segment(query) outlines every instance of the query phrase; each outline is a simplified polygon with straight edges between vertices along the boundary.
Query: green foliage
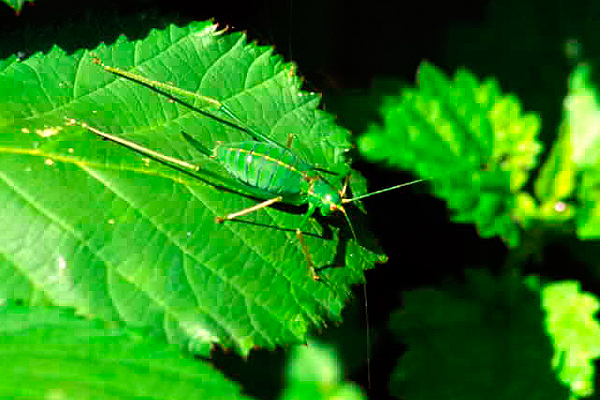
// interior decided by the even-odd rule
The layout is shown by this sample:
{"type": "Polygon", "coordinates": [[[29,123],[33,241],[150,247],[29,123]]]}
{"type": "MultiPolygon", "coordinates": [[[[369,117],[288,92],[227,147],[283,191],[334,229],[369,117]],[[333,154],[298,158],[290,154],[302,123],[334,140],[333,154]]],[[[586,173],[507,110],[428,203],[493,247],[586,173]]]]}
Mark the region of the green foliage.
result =
{"type": "Polygon", "coordinates": [[[113,46],[101,45],[91,53],[81,51],[69,56],[56,47],[49,54],[37,54],[21,63],[15,57],[5,61],[0,78],[0,119],[1,218],[8,226],[0,235],[1,271],[15,280],[0,285],[3,292],[30,301],[33,287],[51,304],[75,307],[78,313],[154,330],[193,352],[207,355],[211,344],[217,343],[245,354],[255,346],[271,348],[279,344],[304,342],[309,326],[324,326],[326,318],[338,321],[351,284],[363,281],[362,271],[380,257],[359,246],[349,235],[346,223],[312,222],[306,240],[317,267],[342,266],[322,269],[323,283],[310,280],[305,259],[294,233],[304,210],[300,208],[268,208],[247,217],[246,222],[214,223],[215,217],[255,205],[257,200],[221,189],[231,183],[222,167],[196,151],[180,136],[183,130],[208,147],[218,141],[248,140],[247,134],[134,83],[117,78],[91,62],[94,55],[107,63],[224,101],[245,123],[283,143],[291,132],[297,135],[293,146],[312,163],[339,173],[340,178],[350,170],[342,157],[348,145],[346,131],[334,125],[331,117],[318,110],[319,97],[299,91],[300,82],[293,70],[268,48],[246,43],[244,34],[225,34],[210,23],[196,23],[184,28],[171,26],[164,31],[152,31],[146,40],[132,42],[121,37],[113,46]],[[199,177],[178,171],[99,138],[79,126],[65,123],[71,117],[155,150],[202,166],[199,177]]]}
{"type": "Polygon", "coordinates": [[[373,126],[359,141],[359,148],[368,159],[385,162],[396,167],[413,171],[423,178],[431,179],[436,195],[446,200],[455,221],[475,223],[482,237],[499,235],[512,246],[519,243],[519,232],[511,213],[520,190],[527,181],[529,170],[535,166],[536,157],[541,147],[536,138],[539,128],[539,119],[533,114],[522,115],[518,101],[513,96],[503,96],[495,80],[488,80],[480,84],[473,75],[461,69],[451,82],[431,64],[423,63],[418,72],[419,89],[405,89],[399,98],[392,98],[383,106],[384,127],[373,126]]]}
{"type": "Polygon", "coordinates": [[[163,341],[149,339],[117,327],[107,327],[103,321],[86,321],[76,317],[71,312],[54,308],[5,306],[0,309],[0,371],[3,377],[0,393],[0,398],[57,399],[149,399],[246,399],[240,393],[240,389],[207,363],[198,362],[188,357],[183,357],[176,346],[166,346],[163,341]]]}
{"type": "MultiPolygon", "coordinates": [[[[312,282],[294,231],[305,209],[292,207],[270,207],[237,222],[216,225],[213,218],[256,204],[256,200],[226,190],[239,188],[216,163],[200,154],[181,137],[182,130],[210,149],[216,142],[248,139],[244,132],[193,110],[203,105],[182,98],[183,104],[107,73],[90,61],[96,55],[108,64],[224,101],[244,122],[282,143],[295,133],[294,147],[311,163],[337,172],[340,178],[350,172],[343,154],[349,147],[348,132],[334,124],[331,117],[317,110],[319,96],[302,92],[293,67],[272,54],[272,49],[247,43],[244,35],[220,32],[209,22],[154,31],[143,41],[118,40],[115,44],[69,55],[57,48],[22,62],[13,56],[0,61],[0,221],[0,299],[20,299],[27,303],[73,307],[78,314],[127,327],[126,331],[76,319],[68,310],[1,307],[0,336],[5,344],[0,368],[8,378],[0,393],[30,395],[29,387],[43,398],[101,397],[91,392],[105,386],[114,390],[103,397],[128,398],[126,394],[149,397],[240,398],[239,390],[197,358],[193,362],[160,339],[206,357],[215,343],[245,355],[255,346],[268,348],[305,341],[307,329],[324,326],[327,319],[339,321],[352,283],[363,281],[363,270],[382,257],[372,250],[368,235],[359,235],[359,246],[352,238],[343,219],[313,220],[307,245],[321,270],[324,282],[312,282]],[[72,118],[201,167],[196,177],[100,139],[79,126],[64,122],[72,118]]],[[[484,273],[468,273],[466,283],[408,292],[405,307],[393,316],[390,328],[409,346],[392,377],[392,393],[402,398],[566,398],[570,386],[572,397],[593,394],[594,361],[598,356],[598,300],[573,282],[525,287],[517,269],[523,254],[530,255],[529,235],[554,229],[595,240],[600,232],[599,103],[589,66],[580,65],[573,73],[558,136],[542,165],[537,165],[539,120],[532,114],[523,114],[515,96],[502,94],[495,79],[480,81],[463,69],[452,80],[429,64],[422,64],[418,89],[405,89],[399,99],[389,99],[384,109],[385,126],[371,128],[358,144],[370,159],[415,172],[431,181],[436,194],[448,202],[456,221],[474,223],[483,237],[498,235],[513,248],[506,262],[508,275],[496,279],[484,273]]],[[[362,399],[357,386],[343,382],[338,360],[330,351],[311,343],[310,347],[295,347],[286,380],[284,399],[362,399]]],[[[366,124],[376,97],[358,97],[370,103],[343,98],[354,106],[354,124],[366,124]]],[[[355,195],[367,192],[363,178],[351,172],[351,185],[355,195]]],[[[364,232],[361,210],[350,210],[358,232],[364,232]]],[[[228,116],[205,107],[201,111],[228,120],[228,116]]],[[[508,60],[521,73],[524,64],[508,60]]]]}
{"type": "Polygon", "coordinates": [[[410,399],[502,399],[517,398],[526,392],[528,398],[551,399],[566,399],[568,394],[568,388],[560,385],[549,367],[552,356],[552,347],[544,330],[539,296],[513,277],[499,279],[493,278],[486,273],[470,271],[464,284],[452,284],[442,288],[421,289],[405,294],[405,308],[391,317],[390,327],[408,346],[408,350],[400,361],[392,377],[391,390],[395,396],[410,399]]]}

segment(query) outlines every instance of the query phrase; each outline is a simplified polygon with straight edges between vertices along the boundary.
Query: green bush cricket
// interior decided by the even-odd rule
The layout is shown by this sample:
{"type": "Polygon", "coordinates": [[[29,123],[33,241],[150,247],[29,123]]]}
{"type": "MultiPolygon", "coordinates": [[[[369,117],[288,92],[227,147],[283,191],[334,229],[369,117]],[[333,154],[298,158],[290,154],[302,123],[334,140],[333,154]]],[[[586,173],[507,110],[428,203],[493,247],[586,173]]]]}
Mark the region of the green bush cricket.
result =
{"type": "MultiPolygon", "coordinates": [[[[295,232],[305,258],[311,279],[320,280],[308,247],[304,240],[302,229],[318,209],[323,216],[329,216],[339,211],[344,215],[355,240],[356,234],[343,205],[377,194],[400,188],[421,181],[417,180],[401,184],[352,198],[345,198],[348,183],[347,179],[341,189],[336,189],[323,175],[332,172],[316,167],[305,160],[292,149],[292,135],[286,145],[280,144],[262,133],[249,127],[219,100],[192,92],[114,67],[103,64],[100,59],[94,57],[93,62],[108,72],[144,85],[164,93],[190,97],[209,107],[220,111],[240,129],[250,135],[253,140],[230,143],[219,143],[210,151],[186,133],[182,132],[185,139],[204,155],[217,160],[234,179],[242,185],[249,188],[259,198],[265,200],[251,207],[216,218],[217,223],[229,221],[277,203],[308,207],[295,232]]],[[[84,127],[104,139],[109,140],[167,164],[196,173],[200,167],[155,151],[125,139],[99,130],[85,123],[79,123],[84,127]]]]}

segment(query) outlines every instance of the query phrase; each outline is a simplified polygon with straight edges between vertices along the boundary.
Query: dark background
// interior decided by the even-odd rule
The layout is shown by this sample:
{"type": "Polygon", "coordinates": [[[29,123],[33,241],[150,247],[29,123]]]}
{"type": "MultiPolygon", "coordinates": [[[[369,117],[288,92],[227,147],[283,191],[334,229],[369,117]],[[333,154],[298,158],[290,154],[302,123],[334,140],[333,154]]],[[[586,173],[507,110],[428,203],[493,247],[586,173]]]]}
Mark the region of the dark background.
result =
{"type": "MultiPolygon", "coordinates": [[[[344,0],[183,1],[131,0],[90,2],[86,1],[45,0],[26,5],[18,17],[8,6],[0,3],[0,59],[16,53],[23,58],[40,51],[47,53],[54,44],[69,52],[82,48],[92,49],[102,42],[110,44],[122,33],[130,39],[142,39],[153,28],[162,28],[171,23],[183,25],[190,21],[212,19],[224,27],[247,31],[250,40],[274,45],[278,53],[297,64],[307,89],[322,93],[325,109],[336,115],[340,124],[358,134],[378,119],[378,108],[383,95],[394,93],[401,84],[413,84],[418,65],[426,59],[451,74],[460,66],[466,67],[480,77],[496,76],[504,91],[517,95],[526,111],[537,111],[542,117],[542,139],[547,143],[554,139],[572,61],[567,56],[567,42],[582,50],[583,58],[595,60],[600,9],[591,1],[499,1],[463,0],[448,2],[428,0],[404,2],[376,0],[355,3],[344,0]]],[[[389,376],[404,348],[386,330],[390,313],[402,305],[402,291],[439,283],[451,277],[460,279],[465,267],[482,268],[497,272],[506,258],[506,249],[499,239],[480,240],[473,226],[450,223],[444,203],[425,194],[424,185],[415,186],[365,200],[376,234],[390,258],[389,263],[367,272],[372,351],[372,388],[369,398],[386,398],[389,376]]],[[[215,362],[233,378],[240,381],[247,393],[264,398],[273,397],[282,384],[283,352],[256,351],[245,361],[232,354],[216,353],[215,362]]],[[[340,344],[349,378],[366,387],[364,319],[364,298],[360,287],[355,292],[357,301],[348,308],[343,325],[323,334],[340,344]]],[[[355,166],[368,177],[370,189],[375,190],[410,179],[410,175],[385,170],[359,161],[355,166]]],[[[565,269],[557,266],[565,250],[558,245],[545,250],[544,274],[563,278],[565,269]]]]}

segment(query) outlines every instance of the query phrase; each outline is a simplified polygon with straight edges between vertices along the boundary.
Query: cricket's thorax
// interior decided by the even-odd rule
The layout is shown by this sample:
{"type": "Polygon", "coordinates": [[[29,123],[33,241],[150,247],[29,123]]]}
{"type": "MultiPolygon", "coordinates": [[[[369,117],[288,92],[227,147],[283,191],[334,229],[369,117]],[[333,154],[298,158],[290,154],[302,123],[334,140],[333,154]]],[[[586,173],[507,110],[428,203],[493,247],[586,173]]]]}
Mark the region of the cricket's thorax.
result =
{"type": "Polygon", "coordinates": [[[294,198],[306,192],[309,183],[306,178],[311,175],[312,170],[311,166],[300,159],[289,150],[268,143],[255,141],[247,141],[243,142],[217,145],[213,151],[213,157],[220,161],[228,172],[241,181],[250,186],[269,192],[276,196],[280,195],[286,198],[294,198]]]}

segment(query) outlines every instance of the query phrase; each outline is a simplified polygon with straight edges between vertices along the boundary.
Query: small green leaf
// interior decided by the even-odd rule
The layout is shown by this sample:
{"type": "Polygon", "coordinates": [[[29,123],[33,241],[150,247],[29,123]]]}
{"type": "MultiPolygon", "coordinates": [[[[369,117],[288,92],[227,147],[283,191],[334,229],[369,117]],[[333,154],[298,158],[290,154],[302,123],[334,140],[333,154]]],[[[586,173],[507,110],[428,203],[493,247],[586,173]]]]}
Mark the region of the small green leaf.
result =
{"type": "Polygon", "coordinates": [[[341,370],[339,358],[334,350],[325,345],[311,341],[308,346],[296,346],[289,361],[286,376],[286,389],[281,399],[286,400],[300,399],[323,400],[361,400],[366,398],[361,390],[356,385],[343,381],[343,371],[341,370]]]}
{"type": "Polygon", "coordinates": [[[522,114],[518,101],[510,95],[502,95],[496,81],[490,79],[480,83],[471,73],[460,69],[451,81],[443,73],[430,64],[424,62],[420,67],[418,75],[419,89],[405,89],[399,98],[392,98],[383,107],[384,126],[372,128],[358,140],[358,145],[362,153],[371,160],[385,162],[398,168],[411,170],[423,178],[431,180],[437,195],[447,201],[454,214],[455,222],[475,223],[482,237],[499,235],[512,246],[518,245],[519,229],[512,217],[516,197],[529,177],[529,172],[536,164],[536,158],[542,146],[536,140],[540,124],[538,117],[532,114],[522,114]]]}
{"type": "Polygon", "coordinates": [[[572,391],[577,397],[591,396],[594,392],[595,369],[594,360],[600,358],[600,324],[595,316],[600,308],[600,303],[596,297],[588,293],[581,292],[579,283],[575,281],[564,281],[546,285],[541,291],[543,307],[547,314],[546,319],[546,328],[554,344],[555,352],[552,364],[557,371],[562,382],[570,385],[572,391]]]}
{"type": "Polygon", "coordinates": [[[32,2],[33,4],[33,0],[2,0],[3,2],[14,9],[17,14],[21,12],[23,5],[27,2],[32,2]]]}
{"type": "Polygon", "coordinates": [[[569,126],[572,152],[571,158],[580,170],[592,167],[596,167],[600,161],[600,108],[596,93],[596,89],[591,79],[591,66],[583,64],[577,67],[571,74],[570,82],[569,93],[565,100],[566,122],[569,126]]]}
{"type": "MultiPolygon", "coordinates": [[[[575,216],[575,223],[578,237],[585,239],[600,239],[600,106],[598,102],[597,88],[592,81],[591,66],[582,63],[571,73],[569,93],[564,102],[564,120],[561,125],[561,135],[555,147],[570,148],[570,164],[565,160],[560,171],[556,172],[555,182],[559,182],[559,177],[570,177],[571,181],[570,186],[574,185],[573,181],[577,182],[577,188],[574,192],[576,200],[577,212],[575,216]]],[[[553,149],[552,155],[559,151],[553,149]]]]}
{"type": "Polygon", "coordinates": [[[56,47],[47,54],[37,53],[22,63],[12,59],[0,74],[0,128],[0,197],[2,204],[0,218],[8,226],[0,234],[0,271],[12,271],[30,286],[39,289],[51,303],[75,307],[79,313],[153,329],[194,352],[208,354],[211,343],[232,347],[244,354],[256,346],[272,348],[280,344],[304,342],[308,328],[324,326],[326,319],[339,320],[352,283],[361,282],[374,254],[354,243],[343,217],[337,223],[311,220],[305,240],[324,281],[318,283],[309,278],[305,258],[295,234],[305,207],[267,207],[238,221],[216,224],[214,218],[255,205],[257,201],[215,186],[229,183],[223,168],[197,150],[181,137],[183,131],[210,149],[218,141],[250,140],[246,133],[181,105],[142,86],[107,73],[91,60],[98,56],[102,62],[223,101],[242,121],[284,144],[291,132],[296,135],[293,145],[309,162],[337,173],[339,182],[349,170],[344,158],[349,133],[334,124],[332,117],[317,109],[320,97],[300,91],[301,83],[292,66],[285,63],[268,48],[247,43],[242,33],[225,34],[210,23],[195,23],[183,28],[172,26],[163,31],[152,31],[144,41],[128,41],[121,37],[111,46],[102,45],[90,53],[81,50],[70,57],[56,47]],[[157,151],[201,166],[200,179],[142,156],[115,143],[103,141],[78,125],[71,126],[64,121],[73,118],[157,151]]]}

